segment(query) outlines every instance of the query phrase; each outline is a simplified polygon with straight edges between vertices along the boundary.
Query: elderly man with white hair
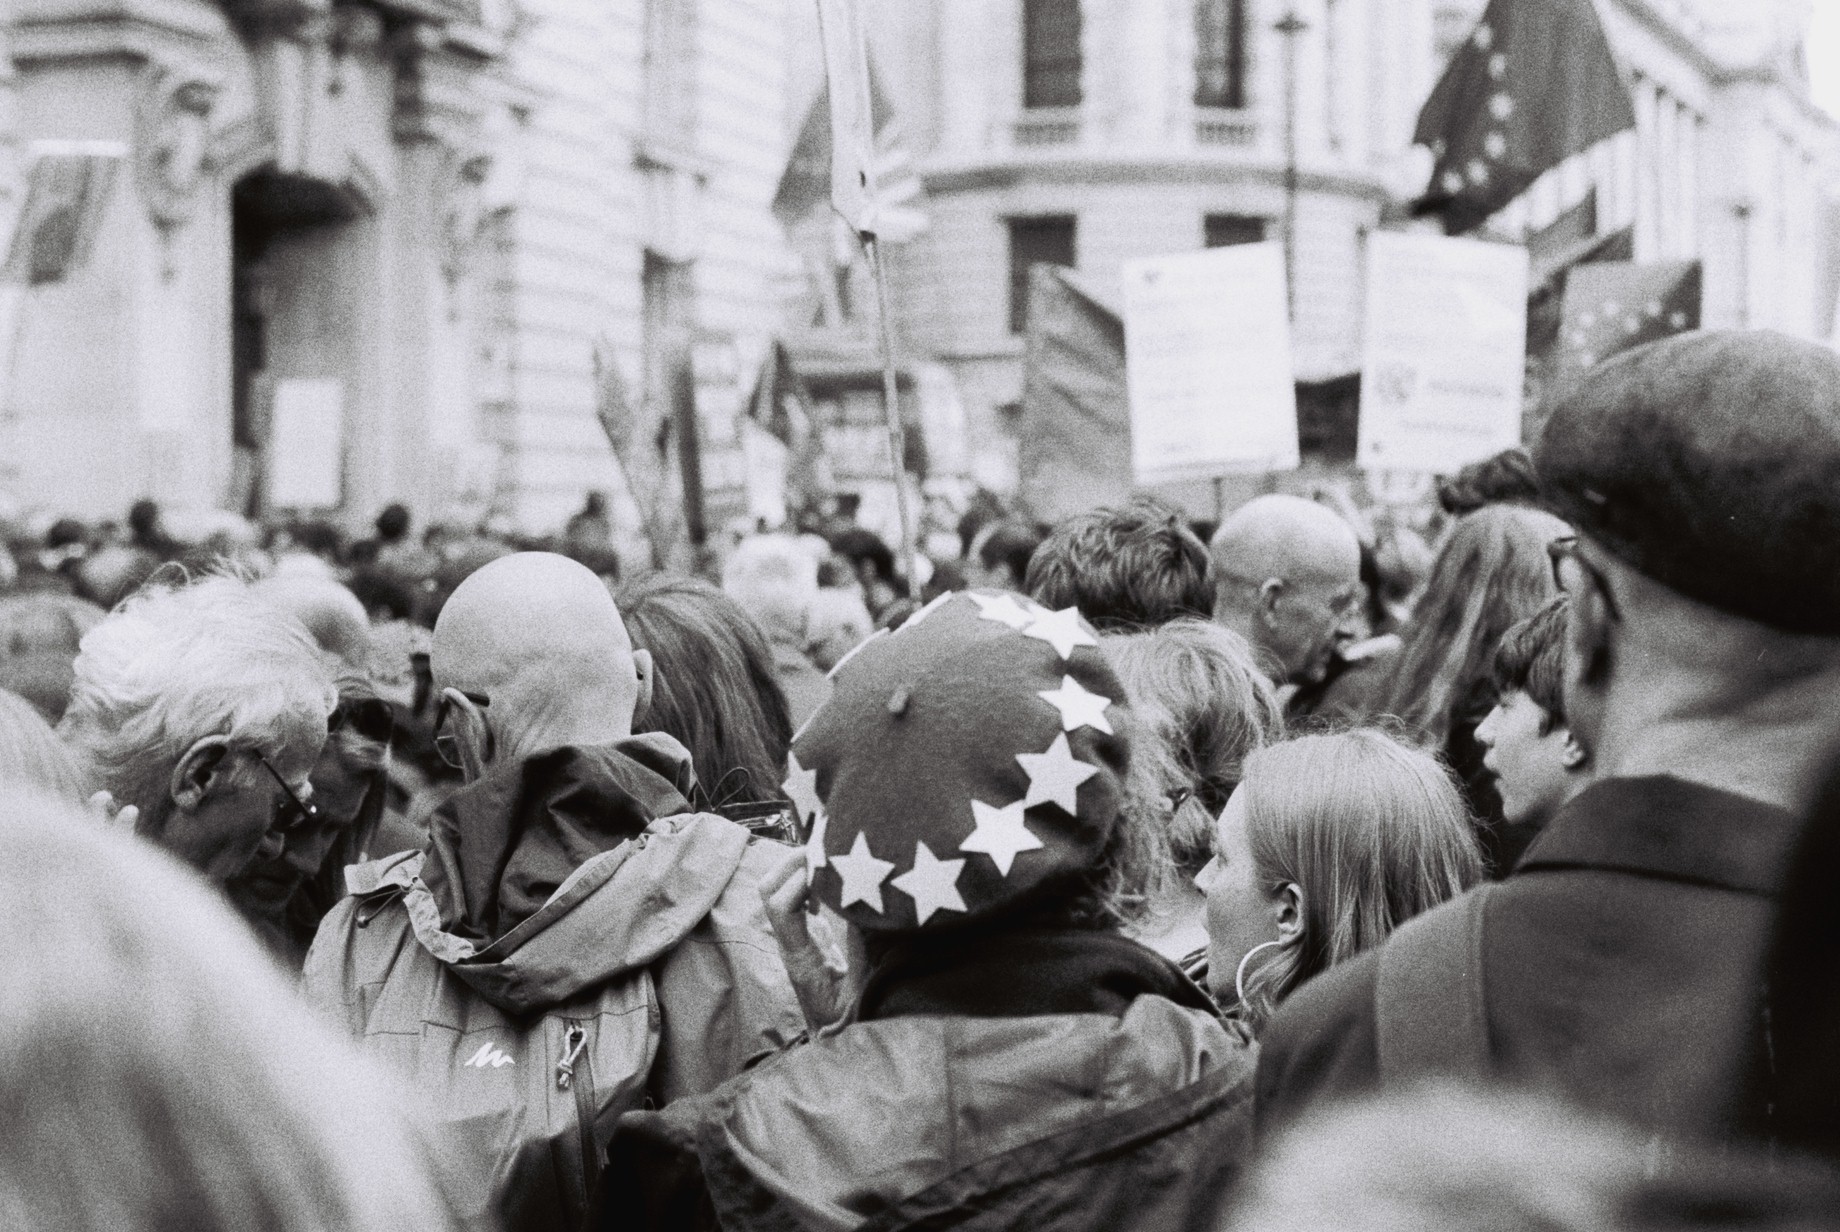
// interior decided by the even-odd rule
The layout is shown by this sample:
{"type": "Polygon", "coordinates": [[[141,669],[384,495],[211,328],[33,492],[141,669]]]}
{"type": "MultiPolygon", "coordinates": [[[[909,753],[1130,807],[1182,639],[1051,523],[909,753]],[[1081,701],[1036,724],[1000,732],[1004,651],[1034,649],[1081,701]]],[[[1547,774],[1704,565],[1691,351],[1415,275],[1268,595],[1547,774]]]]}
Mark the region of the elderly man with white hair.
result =
{"type": "Polygon", "coordinates": [[[83,637],[61,734],[84,763],[94,786],[106,790],[137,832],[221,884],[241,872],[265,846],[278,849],[288,828],[312,820],[308,776],[323,746],[336,694],[328,669],[305,629],[233,577],[215,576],[185,586],[151,587],[132,597],[83,637]]]}
{"type": "Polygon", "coordinates": [[[786,698],[795,730],[831,697],[831,682],[807,654],[812,614],[820,594],[817,559],[802,543],[788,535],[759,535],[741,541],[723,565],[722,589],[754,617],[768,637],[774,657],[774,674],[786,698]]]}

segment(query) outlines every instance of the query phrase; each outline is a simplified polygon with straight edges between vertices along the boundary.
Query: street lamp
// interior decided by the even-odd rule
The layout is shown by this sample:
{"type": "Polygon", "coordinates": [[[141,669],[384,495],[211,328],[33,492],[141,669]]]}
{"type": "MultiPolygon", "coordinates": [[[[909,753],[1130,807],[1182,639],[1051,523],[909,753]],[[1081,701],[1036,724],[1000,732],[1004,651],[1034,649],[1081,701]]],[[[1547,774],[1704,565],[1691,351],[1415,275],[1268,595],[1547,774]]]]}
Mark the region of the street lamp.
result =
{"type": "Polygon", "coordinates": [[[1309,27],[1292,7],[1272,28],[1285,38],[1286,92],[1285,142],[1286,146],[1284,240],[1288,298],[1292,318],[1295,319],[1295,298],[1296,238],[1298,191],[1297,106],[1298,83],[1297,54],[1298,37],[1309,27]]]}

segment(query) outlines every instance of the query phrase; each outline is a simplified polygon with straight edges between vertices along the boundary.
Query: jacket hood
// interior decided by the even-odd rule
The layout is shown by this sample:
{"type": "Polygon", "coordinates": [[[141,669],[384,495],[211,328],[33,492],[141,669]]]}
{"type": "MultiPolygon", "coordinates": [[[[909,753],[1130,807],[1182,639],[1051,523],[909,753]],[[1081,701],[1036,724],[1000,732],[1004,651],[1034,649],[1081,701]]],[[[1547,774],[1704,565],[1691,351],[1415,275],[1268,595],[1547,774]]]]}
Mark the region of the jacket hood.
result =
{"type": "Polygon", "coordinates": [[[676,945],[706,917],[740,865],[749,837],[744,829],[712,814],[692,814],[684,797],[691,781],[688,754],[670,737],[652,733],[607,746],[558,749],[481,779],[455,795],[433,815],[428,848],[348,869],[348,886],[354,895],[400,894],[418,943],[488,1000],[512,1014],[543,1009],[627,971],[647,966],[676,945]]]}

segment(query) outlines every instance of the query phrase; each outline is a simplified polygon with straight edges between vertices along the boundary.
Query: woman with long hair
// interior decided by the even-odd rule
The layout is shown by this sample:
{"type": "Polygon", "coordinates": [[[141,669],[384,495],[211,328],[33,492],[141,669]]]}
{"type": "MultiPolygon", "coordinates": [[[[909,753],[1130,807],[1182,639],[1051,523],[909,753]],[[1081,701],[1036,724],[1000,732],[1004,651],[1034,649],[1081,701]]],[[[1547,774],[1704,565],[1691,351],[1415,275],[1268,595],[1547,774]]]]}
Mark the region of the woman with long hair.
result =
{"type": "Polygon", "coordinates": [[[1244,639],[1214,622],[1184,618],[1141,633],[1102,636],[1103,649],[1129,695],[1137,727],[1120,820],[1139,856],[1130,934],[1160,953],[1193,969],[1206,957],[1205,902],[1194,881],[1213,854],[1215,821],[1239,781],[1245,756],[1283,735],[1282,707],[1244,639]]]}
{"type": "Polygon", "coordinates": [[[1218,819],[1214,858],[1198,879],[1207,897],[1210,991],[1256,1033],[1283,998],[1321,971],[1380,944],[1399,924],[1476,884],[1483,870],[1467,813],[1451,779],[1435,758],[1376,730],[1359,729],[1336,734],[1306,736],[1256,751],[1246,759],[1243,779],[1218,819]]]}
{"type": "Polygon", "coordinates": [[[1437,556],[1429,582],[1417,604],[1379,708],[1429,748],[1441,754],[1457,776],[1494,875],[1505,875],[1511,862],[1499,798],[1483,763],[1485,753],[1474,734],[1497,700],[1492,678],[1493,655],[1510,626],[1539,612],[1557,593],[1548,546],[1573,532],[1567,523],[1543,511],[1515,505],[1488,505],[1456,521],[1437,556]]]}
{"type": "Polygon", "coordinates": [[[331,1033],[295,995],[217,893],[150,843],[94,825],[77,805],[9,788],[0,792],[0,958],[0,1098],[7,1124],[0,1136],[0,1225],[47,1232],[157,1232],[181,1226],[191,1232],[402,1232],[455,1226],[429,1168],[429,1146],[405,1115],[409,1095],[331,1033]]]}
{"type": "Polygon", "coordinates": [[[635,648],[648,650],[654,663],[654,683],[650,708],[636,723],[637,730],[662,732],[676,738],[690,753],[698,784],[691,803],[742,823],[767,827],[784,809],[781,781],[793,732],[787,699],[775,678],[772,652],[762,630],[739,604],[713,585],[700,579],[659,575],[631,584],[619,592],[618,605],[635,648]]]}

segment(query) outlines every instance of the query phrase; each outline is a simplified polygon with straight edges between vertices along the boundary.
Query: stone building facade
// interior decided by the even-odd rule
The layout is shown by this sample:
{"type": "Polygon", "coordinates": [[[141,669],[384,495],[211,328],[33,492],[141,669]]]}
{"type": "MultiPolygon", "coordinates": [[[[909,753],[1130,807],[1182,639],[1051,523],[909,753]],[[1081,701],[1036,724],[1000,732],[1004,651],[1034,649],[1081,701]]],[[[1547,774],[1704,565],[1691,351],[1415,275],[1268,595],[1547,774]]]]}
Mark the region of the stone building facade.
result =
{"type": "Polygon", "coordinates": [[[336,515],[359,526],[388,500],[404,500],[423,517],[495,512],[529,529],[552,529],[592,490],[625,486],[596,414],[596,355],[643,411],[668,396],[679,371],[691,371],[704,414],[705,480],[718,495],[738,483],[733,410],[778,319],[789,252],[768,207],[787,147],[784,0],[645,0],[595,5],[552,0],[14,0],[0,21],[0,167],[0,214],[15,214],[26,163],[45,140],[113,141],[126,151],[86,263],[68,279],[13,293],[17,324],[0,426],[0,488],[16,503],[102,517],[147,494],[176,507],[273,508],[275,404],[304,383],[336,402],[336,515]]]}
{"type": "MultiPolygon", "coordinates": [[[[921,5],[880,5],[877,50],[890,66],[920,152],[933,228],[907,248],[902,276],[906,330],[952,365],[963,383],[976,456],[1013,457],[1013,410],[1021,397],[1020,270],[1031,259],[1071,264],[1103,285],[1131,258],[1292,233],[1295,366],[1304,381],[1350,372],[1359,364],[1365,235],[1424,188],[1430,158],[1409,146],[1416,115],[1453,47],[1468,35],[1487,0],[935,0],[921,5]]],[[[1514,238],[1545,225],[1596,185],[1602,232],[1633,223],[1638,259],[1697,257],[1705,261],[1706,324],[1774,326],[1825,338],[1833,319],[1832,207],[1837,167],[1833,121],[1813,106],[1798,68],[1797,32],[1806,28],[1807,0],[1732,5],[1710,0],[1599,0],[1607,32],[1632,90],[1641,127],[1556,170],[1489,225],[1514,238]]]]}

